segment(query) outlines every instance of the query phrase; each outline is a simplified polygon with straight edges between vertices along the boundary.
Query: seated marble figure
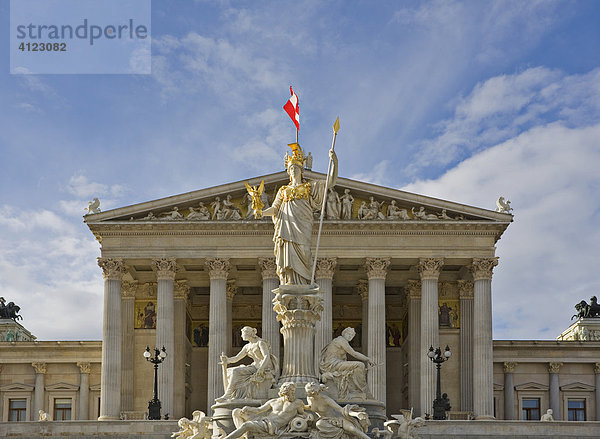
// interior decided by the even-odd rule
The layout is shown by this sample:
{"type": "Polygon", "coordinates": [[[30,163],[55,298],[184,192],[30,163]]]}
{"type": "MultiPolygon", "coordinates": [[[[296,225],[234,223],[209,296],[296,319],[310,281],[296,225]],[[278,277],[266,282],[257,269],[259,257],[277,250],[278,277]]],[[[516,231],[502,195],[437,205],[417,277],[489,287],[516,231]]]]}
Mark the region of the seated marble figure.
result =
{"type": "Polygon", "coordinates": [[[306,418],[304,411],[305,406],[302,400],[296,398],[295,393],[296,387],[294,383],[290,382],[286,382],[281,385],[278,398],[274,398],[269,400],[259,407],[254,407],[246,406],[242,408],[237,408],[232,411],[232,416],[236,429],[222,439],[236,439],[243,436],[250,438],[266,438],[279,436],[292,430],[291,425],[295,419],[306,418]]]}
{"type": "Polygon", "coordinates": [[[216,399],[217,404],[234,399],[266,399],[268,391],[278,378],[279,365],[277,359],[271,352],[269,343],[257,336],[257,329],[246,326],[241,329],[242,340],[248,341],[237,355],[229,357],[224,354],[221,355],[221,363],[226,370],[224,386],[225,392],[223,396],[216,399]],[[249,365],[241,365],[233,367],[227,367],[230,363],[235,363],[246,357],[252,358],[253,362],[249,365]]]}
{"type": "Polygon", "coordinates": [[[335,398],[350,400],[355,399],[363,399],[366,397],[371,397],[368,390],[366,377],[367,369],[365,363],[371,366],[375,365],[371,359],[364,355],[356,351],[351,347],[350,342],[355,337],[355,330],[351,327],[347,327],[342,331],[342,335],[337,337],[324,347],[321,353],[320,364],[321,377],[324,384],[329,388],[328,393],[335,398]],[[348,354],[360,361],[351,361],[347,359],[348,354]]]}

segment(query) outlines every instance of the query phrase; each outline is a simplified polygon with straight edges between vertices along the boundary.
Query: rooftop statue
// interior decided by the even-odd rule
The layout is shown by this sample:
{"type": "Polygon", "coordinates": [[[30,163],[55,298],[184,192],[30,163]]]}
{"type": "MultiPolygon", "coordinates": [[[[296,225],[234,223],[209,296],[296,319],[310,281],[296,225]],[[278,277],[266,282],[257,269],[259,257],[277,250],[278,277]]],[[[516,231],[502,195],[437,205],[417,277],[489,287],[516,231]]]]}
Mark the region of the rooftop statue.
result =
{"type": "Polygon", "coordinates": [[[330,381],[337,390],[337,395],[333,392],[333,396],[342,399],[351,399],[357,397],[363,398],[369,394],[366,378],[367,370],[365,363],[371,366],[375,365],[371,359],[364,355],[356,351],[351,347],[350,342],[355,337],[355,330],[351,327],[347,327],[342,331],[342,335],[337,337],[324,347],[321,353],[320,364],[320,368],[322,379],[326,385],[330,381]],[[361,361],[351,361],[347,359],[347,354],[353,357],[361,361]]]}
{"type": "Polygon", "coordinates": [[[86,213],[85,215],[100,213],[101,212],[100,207],[100,202],[98,198],[94,198],[93,201],[88,202],[88,206],[89,207],[85,208],[86,213]]]}
{"type": "Polygon", "coordinates": [[[499,197],[496,203],[497,205],[496,212],[511,214],[511,213],[514,209],[510,207],[511,200],[505,200],[505,198],[501,196],[502,197],[499,197]]]}
{"type": "Polygon", "coordinates": [[[577,314],[573,315],[571,319],[572,320],[575,318],[600,318],[600,304],[598,304],[597,297],[593,296],[590,300],[590,305],[584,300],[575,305],[575,309],[577,310],[577,314]]]}
{"type": "Polygon", "coordinates": [[[333,164],[333,169],[327,180],[309,181],[304,179],[303,171],[306,158],[302,149],[298,143],[289,144],[292,150],[292,156],[286,155],[285,165],[290,178],[289,184],[281,187],[278,191],[272,206],[258,213],[258,216],[271,216],[274,224],[274,250],[278,276],[282,285],[307,285],[311,283],[312,266],[311,244],[313,224],[313,211],[321,208],[325,194],[325,186],[333,188],[337,181],[338,160],[334,150],[330,149],[329,154],[333,164]]]}
{"type": "Polygon", "coordinates": [[[19,315],[20,307],[13,302],[6,303],[4,297],[0,297],[0,319],[11,319],[15,321],[15,322],[19,319],[24,319],[19,315]]]}
{"type": "Polygon", "coordinates": [[[244,345],[239,353],[232,357],[228,357],[224,354],[221,355],[221,363],[223,367],[225,394],[215,400],[219,403],[234,399],[261,399],[266,398],[267,392],[276,381],[278,377],[279,366],[277,358],[272,354],[269,344],[258,336],[255,328],[246,326],[241,329],[242,339],[249,342],[244,345]],[[252,364],[233,367],[226,367],[231,363],[235,363],[246,357],[253,359],[252,364]]]}

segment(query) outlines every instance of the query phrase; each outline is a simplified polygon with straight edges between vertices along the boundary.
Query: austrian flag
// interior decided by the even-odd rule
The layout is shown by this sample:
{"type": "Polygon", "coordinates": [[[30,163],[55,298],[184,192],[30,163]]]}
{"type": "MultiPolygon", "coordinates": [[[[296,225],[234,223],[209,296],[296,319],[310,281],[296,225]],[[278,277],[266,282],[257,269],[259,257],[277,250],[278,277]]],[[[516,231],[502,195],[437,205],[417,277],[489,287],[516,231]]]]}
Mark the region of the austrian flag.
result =
{"type": "Polygon", "coordinates": [[[299,130],[299,110],[298,97],[294,92],[291,86],[290,87],[291,97],[283,107],[283,108],[291,118],[295,125],[297,130],[299,130]]]}

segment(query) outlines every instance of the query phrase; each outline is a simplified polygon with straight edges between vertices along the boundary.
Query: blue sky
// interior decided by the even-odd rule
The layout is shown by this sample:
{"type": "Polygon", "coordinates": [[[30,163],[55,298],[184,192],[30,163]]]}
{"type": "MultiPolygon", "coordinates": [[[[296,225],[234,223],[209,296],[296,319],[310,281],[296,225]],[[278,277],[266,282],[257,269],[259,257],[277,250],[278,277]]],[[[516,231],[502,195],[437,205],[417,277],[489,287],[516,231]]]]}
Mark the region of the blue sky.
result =
{"type": "Polygon", "coordinates": [[[41,339],[97,339],[101,338],[102,278],[95,261],[100,249],[80,218],[89,199],[99,196],[103,210],[277,171],[287,143],[294,139],[293,125],[282,109],[292,84],[301,101],[301,144],[315,156],[314,169],[325,171],[332,122],[339,114],[342,126],[337,143],[341,175],[491,209],[500,194],[512,200],[516,218],[498,244],[499,263],[493,284],[494,338],[552,339],[568,326],[573,304],[600,292],[597,279],[600,202],[600,6],[597,1],[373,1],[231,2],[177,0],[152,2],[152,75],[9,75],[9,1],[0,1],[0,60],[0,223],[0,279],[3,296],[23,306],[24,324],[41,339]]]}

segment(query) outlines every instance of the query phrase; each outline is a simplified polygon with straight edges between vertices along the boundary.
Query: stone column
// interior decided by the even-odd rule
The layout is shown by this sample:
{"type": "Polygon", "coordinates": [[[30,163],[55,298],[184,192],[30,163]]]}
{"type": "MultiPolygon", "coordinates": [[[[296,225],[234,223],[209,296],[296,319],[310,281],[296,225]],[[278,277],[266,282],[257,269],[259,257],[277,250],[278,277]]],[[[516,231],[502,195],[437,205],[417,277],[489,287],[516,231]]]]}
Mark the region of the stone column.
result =
{"type": "Polygon", "coordinates": [[[594,366],[595,380],[595,420],[600,422],[600,362],[596,362],[594,366]]]}
{"type": "Polygon", "coordinates": [[[279,286],[279,279],[276,272],[275,258],[259,258],[258,262],[261,269],[261,273],[263,281],[262,306],[262,338],[269,342],[274,355],[280,360],[280,336],[279,323],[277,320],[277,315],[273,309],[273,305],[272,300],[274,296],[272,291],[279,286]]]}
{"type": "Polygon", "coordinates": [[[498,264],[498,257],[491,258],[473,258],[471,269],[474,280],[473,357],[473,409],[476,419],[488,419],[493,418],[493,363],[492,340],[492,311],[491,284],[493,268],[498,264]]]}
{"type": "Polygon", "coordinates": [[[368,296],[369,298],[368,289],[368,279],[362,279],[358,281],[357,291],[361,298],[362,310],[362,332],[361,347],[361,351],[364,355],[368,355],[368,296]]]}
{"type": "Polygon", "coordinates": [[[460,378],[461,400],[461,411],[473,411],[473,281],[459,280],[458,283],[459,287],[460,307],[460,378]]]}
{"type": "Polygon", "coordinates": [[[233,279],[229,279],[231,280],[227,280],[226,289],[226,297],[227,327],[226,331],[227,335],[227,348],[226,353],[228,356],[232,355],[232,335],[233,331],[232,326],[232,307],[234,296],[236,295],[237,291],[236,281],[233,279]]]}
{"type": "Polygon", "coordinates": [[[434,365],[427,356],[428,350],[432,346],[436,349],[439,345],[438,283],[439,276],[444,262],[443,258],[421,258],[417,267],[421,278],[421,310],[420,333],[420,350],[419,355],[421,368],[420,373],[421,382],[420,389],[420,405],[422,414],[428,413],[433,415],[433,400],[435,399],[436,383],[436,369],[434,365]]]}
{"type": "Polygon", "coordinates": [[[157,312],[156,335],[156,347],[161,350],[164,345],[166,349],[167,356],[158,369],[158,397],[161,403],[161,414],[173,416],[174,368],[175,347],[174,334],[174,281],[177,271],[176,258],[161,258],[152,260],[152,267],[157,275],[157,312]]]}
{"type": "Polygon", "coordinates": [[[44,403],[45,381],[45,375],[47,368],[46,363],[40,362],[35,362],[31,364],[35,371],[34,405],[33,403],[32,421],[37,420],[38,416],[39,410],[44,410],[44,403]]]}
{"type": "Polygon", "coordinates": [[[126,266],[121,258],[98,258],[98,264],[102,268],[104,277],[103,339],[102,348],[101,391],[100,413],[99,420],[119,420],[121,411],[121,384],[122,362],[122,323],[121,300],[121,285],[122,277],[126,271],[126,266]]]}
{"type": "Polygon", "coordinates": [[[368,357],[377,365],[369,369],[368,376],[368,383],[370,392],[375,399],[385,404],[386,400],[386,336],[385,303],[385,280],[388,268],[391,262],[390,258],[366,258],[365,267],[369,281],[368,302],[368,357]]]}
{"type": "Polygon", "coordinates": [[[336,258],[318,258],[317,262],[315,278],[317,284],[319,285],[320,293],[323,299],[322,303],[323,309],[321,319],[316,322],[315,329],[315,340],[314,351],[315,373],[320,378],[320,370],[319,366],[322,349],[332,340],[332,314],[333,310],[332,301],[332,281],[337,260],[336,258]]]}
{"type": "MultiPolygon", "coordinates": [[[[131,282],[123,281],[121,290],[122,300],[122,331],[123,335],[122,342],[122,369],[121,380],[122,384],[121,389],[121,411],[133,411],[134,377],[134,329],[135,311],[134,307],[135,301],[135,294],[137,289],[138,281],[131,282]]],[[[88,414],[86,410],[85,418],[80,419],[87,419],[88,414]]]]}
{"type": "Polygon", "coordinates": [[[208,269],[210,278],[209,321],[209,342],[208,365],[208,374],[207,407],[209,414],[212,413],[211,406],[215,403],[215,399],[224,394],[222,375],[222,370],[219,364],[221,354],[226,352],[227,348],[227,338],[232,336],[226,333],[227,329],[226,289],[227,289],[226,281],[231,267],[229,258],[206,258],[205,263],[208,269]]]}
{"type": "Polygon", "coordinates": [[[407,286],[406,291],[408,302],[408,339],[409,343],[408,362],[408,405],[414,409],[414,413],[421,414],[420,403],[420,368],[422,352],[420,341],[420,333],[421,327],[420,323],[421,311],[421,282],[416,280],[409,280],[407,286]]]}
{"type": "Polygon", "coordinates": [[[78,420],[89,420],[89,376],[91,371],[91,367],[89,362],[78,362],[77,365],[80,369],[80,378],[79,395],[78,420]]]}
{"type": "Polygon", "coordinates": [[[504,382],[504,420],[515,420],[515,403],[514,380],[513,374],[517,363],[515,362],[503,362],[504,382]]]}
{"type": "Polygon", "coordinates": [[[562,420],[560,410],[560,398],[559,375],[559,371],[563,363],[559,362],[548,362],[549,380],[549,393],[550,399],[549,403],[550,407],[548,408],[552,409],[554,419],[558,421],[562,420]]]}
{"type": "Polygon", "coordinates": [[[173,391],[173,411],[170,417],[176,419],[185,416],[186,390],[186,362],[186,358],[188,350],[187,327],[187,306],[190,287],[187,280],[180,280],[175,282],[174,287],[174,341],[175,343],[173,355],[174,364],[173,391]]]}

